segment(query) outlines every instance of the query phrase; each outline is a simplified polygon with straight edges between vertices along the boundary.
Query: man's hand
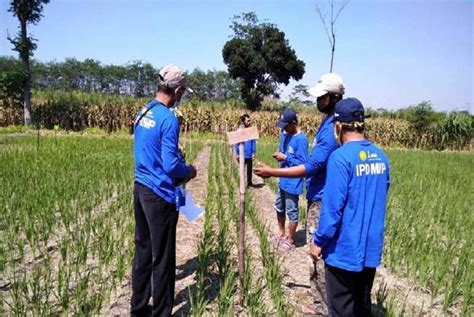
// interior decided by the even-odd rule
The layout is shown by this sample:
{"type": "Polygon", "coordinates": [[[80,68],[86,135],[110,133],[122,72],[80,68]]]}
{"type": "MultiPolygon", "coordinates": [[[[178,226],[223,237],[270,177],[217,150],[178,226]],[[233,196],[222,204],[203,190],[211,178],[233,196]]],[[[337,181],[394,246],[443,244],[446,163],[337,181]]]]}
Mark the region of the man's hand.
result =
{"type": "Polygon", "coordinates": [[[187,181],[188,181],[196,177],[197,173],[197,169],[193,166],[195,165],[190,165],[188,166],[190,171],[190,172],[186,180],[187,181]]]}
{"type": "Polygon", "coordinates": [[[322,252],[321,247],[318,246],[313,243],[311,243],[310,250],[310,254],[314,262],[316,262],[322,258],[322,252]]]}
{"type": "Polygon", "coordinates": [[[235,157],[237,162],[239,162],[240,157],[238,156],[240,155],[236,155],[235,157]]]}
{"type": "Polygon", "coordinates": [[[267,178],[273,176],[272,173],[272,168],[271,167],[264,164],[261,164],[261,166],[253,169],[254,174],[258,176],[263,178],[267,178]]]}
{"type": "Polygon", "coordinates": [[[274,153],[273,156],[274,159],[280,162],[286,159],[286,155],[283,153],[278,151],[274,153]]]}
{"type": "Polygon", "coordinates": [[[255,154],[252,154],[252,161],[256,160],[255,159],[255,154]]]}

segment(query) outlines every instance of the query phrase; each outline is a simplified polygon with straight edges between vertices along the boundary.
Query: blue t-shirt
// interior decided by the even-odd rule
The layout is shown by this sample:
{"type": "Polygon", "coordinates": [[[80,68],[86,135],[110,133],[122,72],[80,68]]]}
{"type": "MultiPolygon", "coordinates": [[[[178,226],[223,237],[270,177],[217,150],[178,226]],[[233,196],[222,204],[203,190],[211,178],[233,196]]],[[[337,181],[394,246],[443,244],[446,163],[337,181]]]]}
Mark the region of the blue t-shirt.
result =
{"type": "Polygon", "coordinates": [[[334,133],[334,129],[333,114],[325,118],[321,123],[320,127],[315,137],[311,154],[308,161],[304,165],[306,172],[307,179],[306,181],[307,199],[313,202],[320,201],[322,197],[326,178],[326,167],[327,161],[330,155],[338,146],[334,133]]]}
{"type": "MultiPolygon", "coordinates": [[[[176,192],[175,180],[186,178],[189,174],[189,169],[182,160],[178,151],[179,129],[179,124],[177,119],[174,115],[165,105],[154,99],[145,108],[152,108],[140,121],[135,127],[134,140],[135,174],[135,181],[149,188],[160,197],[170,203],[175,204],[176,200],[176,192]]],[[[142,109],[137,116],[137,120],[146,109],[142,109]]]]}
{"type": "MultiPolygon", "coordinates": [[[[308,160],[308,144],[306,136],[303,132],[293,135],[286,133],[284,130],[281,135],[279,147],[279,151],[286,155],[286,159],[280,163],[280,167],[284,168],[301,165],[308,160]]],[[[304,178],[287,178],[281,177],[279,180],[279,188],[290,194],[297,195],[301,194],[303,191],[303,182],[304,178]]]]}
{"type": "MultiPolygon", "coordinates": [[[[254,156],[256,152],[256,140],[249,140],[244,142],[244,158],[247,159],[252,158],[253,154],[254,156]]],[[[239,149],[239,144],[236,144],[235,147],[235,151],[236,155],[239,155],[240,150],[239,149]]]]}
{"type": "Polygon", "coordinates": [[[348,142],[332,153],[328,161],[326,187],[323,195],[318,229],[314,235],[314,243],[322,247],[323,258],[327,264],[349,271],[360,272],[364,267],[375,268],[380,265],[381,261],[384,237],[384,223],[388,190],[390,183],[388,159],[382,150],[367,140],[348,142]]]}

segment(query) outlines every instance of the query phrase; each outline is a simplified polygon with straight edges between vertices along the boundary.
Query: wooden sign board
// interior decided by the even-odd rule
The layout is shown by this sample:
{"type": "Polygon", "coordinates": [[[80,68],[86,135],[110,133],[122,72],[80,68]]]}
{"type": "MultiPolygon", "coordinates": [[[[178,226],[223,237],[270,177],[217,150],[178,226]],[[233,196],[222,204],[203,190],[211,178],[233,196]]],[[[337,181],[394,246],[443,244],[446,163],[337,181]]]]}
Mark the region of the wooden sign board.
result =
{"type": "Polygon", "coordinates": [[[257,127],[250,127],[248,128],[240,129],[236,131],[228,132],[227,133],[228,140],[228,144],[232,145],[244,142],[250,140],[258,139],[259,135],[257,127]]]}

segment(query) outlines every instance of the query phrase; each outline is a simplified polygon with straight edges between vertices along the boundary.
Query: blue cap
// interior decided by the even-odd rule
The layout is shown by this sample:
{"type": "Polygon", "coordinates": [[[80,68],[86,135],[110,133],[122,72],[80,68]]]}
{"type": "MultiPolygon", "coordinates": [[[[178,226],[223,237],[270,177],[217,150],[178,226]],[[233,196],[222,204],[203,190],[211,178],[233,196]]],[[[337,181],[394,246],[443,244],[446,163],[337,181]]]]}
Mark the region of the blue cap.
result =
{"type": "Polygon", "coordinates": [[[297,113],[293,110],[289,108],[287,108],[281,113],[280,118],[277,124],[277,125],[280,129],[284,129],[287,125],[294,121],[297,121],[297,113]]]}
{"type": "Polygon", "coordinates": [[[364,114],[364,108],[362,104],[358,99],[354,98],[346,98],[348,99],[343,99],[337,102],[335,106],[334,120],[340,122],[349,123],[357,121],[360,122],[364,122],[364,119],[371,116],[364,114]]]}

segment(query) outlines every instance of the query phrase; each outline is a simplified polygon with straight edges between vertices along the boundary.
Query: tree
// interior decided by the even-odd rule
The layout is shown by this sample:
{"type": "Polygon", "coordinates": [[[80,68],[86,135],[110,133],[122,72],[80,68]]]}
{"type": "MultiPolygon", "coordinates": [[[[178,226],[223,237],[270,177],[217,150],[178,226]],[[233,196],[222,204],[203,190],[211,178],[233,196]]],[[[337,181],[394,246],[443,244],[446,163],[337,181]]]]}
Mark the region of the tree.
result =
{"type": "Polygon", "coordinates": [[[237,80],[231,79],[229,75],[226,71],[209,70],[206,72],[196,67],[192,72],[187,74],[188,82],[189,85],[194,91],[191,97],[200,100],[212,101],[217,100],[224,100],[230,98],[238,99],[239,84],[237,80]]]}
{"type": "Polygon", "coordinates": [[[330,10],[330,18],[328,22],[326,18],[327,14],[322,8],[319,3],[321,0],[316,2],[316,10],[325,29],[331,49],[331,57],[330,68],[329,72],[332,72],[333,68],[334,58],[336,43],[336,34],[335,25],[338,18],[343,9],[346,7],[350,0],[334,1],[336,0],[329,0],[330,10]]]}
{"type": "Polygon", "coordinates": [[[23,95],[24,117],[25,126],[31,124],[31,79],[30,62],[29,58],[33,56],[33,52],[37,47],[34,37],[28,36],[27,29],[28,24],[32,24],[36,25],[40,20],[42,16],[43,6],[49,2],[49,0],[11,0],[9,12],[12,12],[15,17],[17,17],[20,23],[19,31],[15,39],[8,36],[8,40],[13,44],[14,50],[18,52],[22,63],[25,76],[23,83],[23,95]]]}
{"type": "Polygon", "coordinates": [[[311,103],[311,101],[306,99],[311,95],[308,92],[308,86],[306,85],[299,84],[294,87],[292,92],[290,95],[290,102],[307,103],[311,103]]]}
{"type": "Polygon", "coordinates": [[[222,51],[224,62],[228,67],[229,76],[234,79],[241,79],[241,95],[248,108],[254,110],[260,107],[262,99],[266,96],[275,95],[279,82],[288,85],[290,78],[297,80],[301,79],[304,73],[305,63],[297,58],[295,51],[290,47],[288,42],[285,38],[285,34],[274,25],[269,23],[259,23],[256,13],[244,13],[240,16],[235,16],[230,27],[234,33],[233,38],[225,43],[222,51]]]}

